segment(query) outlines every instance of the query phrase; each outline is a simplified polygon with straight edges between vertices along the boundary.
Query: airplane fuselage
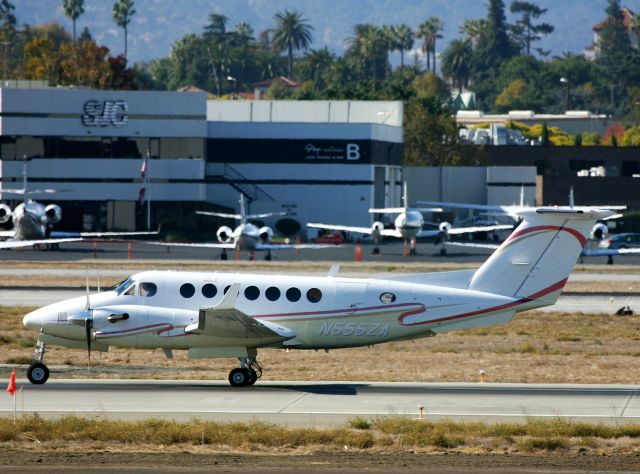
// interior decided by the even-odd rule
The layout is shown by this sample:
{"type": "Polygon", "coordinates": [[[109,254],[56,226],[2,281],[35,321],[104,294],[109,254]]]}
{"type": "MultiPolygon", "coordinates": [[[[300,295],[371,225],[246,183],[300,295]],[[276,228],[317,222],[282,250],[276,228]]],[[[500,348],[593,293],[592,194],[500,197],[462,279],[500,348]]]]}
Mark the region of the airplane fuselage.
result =
{"type": "Polygon", "coordinates": [[[45,206],[35,201],[20,204],[13,210],[12,220],[15,233],[14,240],[34,240],[46,238],[46,227],[44,223],[46,215],[45,206]]]}
{"type": "Polygon", "coordinates": [[[199,309],[215,307],[229,286],[235,283],[241,284],[236,309],[262,322],[279,324],[294,332],[295,337],[271,346],[305,349],[325,349],[362,346],[397,340],[430,336],[435,333],[509,321],[515,311],[533,308],[530,302],[475,291],[388,280],[328,277],[151,271],[137,274],[119,286],[119,290],[90,295],[91,312],[86,310],[86,297],[79,297],[44,307],[25,316],[24,325],[42,331],[49,342],[76,347],[73,342],[85,341],[85,328],[81,323],[89,317],[92,321],[92,339],[105,346],[178,349],[221,347],[264,347],[264,341],[244,337],[240,339],[188,333],[184,328],[198,322],[199,309]],[[150,283],[155,288],[152,296],[141,296],[141,290],[150,283]]]}
{"type": "Polygon", "coordinates": [[[395,220],[394,223],[396,230],[399,231],[403,239],[414,239],[422,229],[424,221],[421,211],[407,211],[398,215],[395,220]]]}

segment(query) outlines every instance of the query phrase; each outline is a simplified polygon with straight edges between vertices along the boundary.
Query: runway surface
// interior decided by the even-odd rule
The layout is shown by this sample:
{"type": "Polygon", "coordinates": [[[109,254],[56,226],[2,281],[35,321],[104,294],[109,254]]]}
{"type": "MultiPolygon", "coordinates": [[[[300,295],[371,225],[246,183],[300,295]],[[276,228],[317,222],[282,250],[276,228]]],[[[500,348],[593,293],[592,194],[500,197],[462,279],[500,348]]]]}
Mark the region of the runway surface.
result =
{"type": "MultiPolygon", "coordinates": [[[[548,311],[581,312],[595,314],[612,314],[622,306],[629,306],[635,311],[640,311],[640,296],[631,295],[611,296],[602,295],[590,296],[586,294],[563,294],[555,305],[541,308],[537,311],[548,311]]],[[[39,307],[86,294],[84,289],[58,289],[2,288],[0,292],[0,306],[35,306],[39,307]]]]}
{"type": "MultiPolygon", "coordinates": [[[[184,420],[193,418],[230,421],[246,421],[257,420],[291,425],[326,426],[342,423],[353,417],[398,416],[417,417],[422,405],[426,419],[444,419],[491,421],[511,421],[538,418],[565,417],[581,421],[615,423],[640,423],[640,386],[498,384],[432,383],[294,382],[258,382],[254,387],[232,388],[225,382],[193,381],[75,380],[52,380],[41,386],[30,385],[27,380],[18,380],[18,387],[24,387],[17,399],[17,408],[22,413],[36,413],[45,417],[57,417],[65,414],[122,419],[158,418],[184,420]]],[[[11,397],[0,397],[0,416],[12,416],[11,397]]]]}

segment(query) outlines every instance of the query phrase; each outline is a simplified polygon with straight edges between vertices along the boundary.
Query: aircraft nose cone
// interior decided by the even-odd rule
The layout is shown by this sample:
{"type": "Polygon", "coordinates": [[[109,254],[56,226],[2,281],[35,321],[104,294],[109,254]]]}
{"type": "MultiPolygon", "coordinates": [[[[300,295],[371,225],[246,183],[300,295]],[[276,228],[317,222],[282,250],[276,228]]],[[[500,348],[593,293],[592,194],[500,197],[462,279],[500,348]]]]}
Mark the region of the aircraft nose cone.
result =
{"type": "Polygon", "coordinates": [[[27,328],[34,329],[38,329],[42,326],[41,310],[37,310],[26,314],[23,318],[23,325],[27,328]]]}

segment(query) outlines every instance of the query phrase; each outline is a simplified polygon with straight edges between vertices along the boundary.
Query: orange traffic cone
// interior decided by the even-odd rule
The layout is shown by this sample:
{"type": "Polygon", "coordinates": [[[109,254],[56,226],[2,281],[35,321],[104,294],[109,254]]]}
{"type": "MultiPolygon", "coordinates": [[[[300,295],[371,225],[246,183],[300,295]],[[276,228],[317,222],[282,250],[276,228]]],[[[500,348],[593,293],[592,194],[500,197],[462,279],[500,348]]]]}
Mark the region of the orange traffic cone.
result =
{"type": "Polygon", "coordinates": [[[127,258],[129,259],[133,259],[132,244],[131,242],[128,243],[127,254],[127,258]]]}
{"type": "Polygon", "coordinates": [[[404,240],[403,249],[403,256],[406,257],[408,256],[409,252],[408,241],[406,240],[404,240]]]}
{"type": "Polygon", "coordinates": [[[356,241],[355,250],[355,261],[357,262],[361,262],[362,258],[362,247],[361,242],[359,239],[356,241]]]}
{"type": "Polygon", "coordinates": [[[240,260],[241,256],[239,245],[236,246],[235,258],[236,260],[240,260]]]}

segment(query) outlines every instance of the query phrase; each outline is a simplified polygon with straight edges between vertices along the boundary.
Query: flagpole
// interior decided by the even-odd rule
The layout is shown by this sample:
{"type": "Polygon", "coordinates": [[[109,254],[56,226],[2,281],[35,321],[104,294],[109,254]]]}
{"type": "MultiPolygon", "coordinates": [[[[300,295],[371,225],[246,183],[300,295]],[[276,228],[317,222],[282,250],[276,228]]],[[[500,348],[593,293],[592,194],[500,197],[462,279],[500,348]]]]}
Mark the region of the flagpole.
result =
{"type": "Polygon", "coordinates": [[[147,163],[146,182],[147,204],[147,231],[151,231],[151,212],[150,183],[150,152],[148,148],[147,153],[147,163]]]}

